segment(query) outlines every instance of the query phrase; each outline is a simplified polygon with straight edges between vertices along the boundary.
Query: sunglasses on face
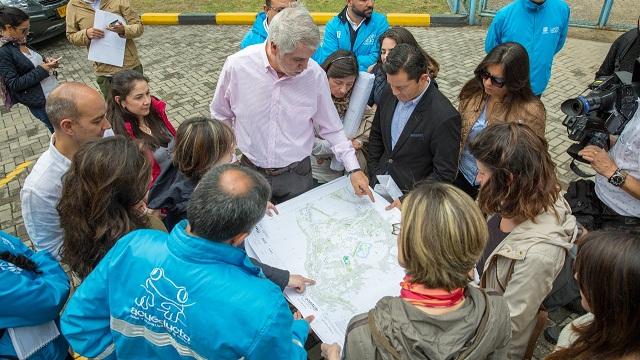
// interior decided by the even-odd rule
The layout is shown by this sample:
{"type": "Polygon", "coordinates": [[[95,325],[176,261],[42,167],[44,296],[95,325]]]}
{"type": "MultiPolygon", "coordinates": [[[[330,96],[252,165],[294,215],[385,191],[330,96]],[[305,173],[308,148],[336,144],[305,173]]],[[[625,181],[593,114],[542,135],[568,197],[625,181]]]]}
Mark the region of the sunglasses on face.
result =
{"type": "Polygon", "coordinates": [[[500,88],[502,88],[505,84],[505,80],[502,78],[496,77],[492,75],[486,70],[481,70],[478,74],[481,79],[484,80],[490,79],[493,86],[500,88]]]}

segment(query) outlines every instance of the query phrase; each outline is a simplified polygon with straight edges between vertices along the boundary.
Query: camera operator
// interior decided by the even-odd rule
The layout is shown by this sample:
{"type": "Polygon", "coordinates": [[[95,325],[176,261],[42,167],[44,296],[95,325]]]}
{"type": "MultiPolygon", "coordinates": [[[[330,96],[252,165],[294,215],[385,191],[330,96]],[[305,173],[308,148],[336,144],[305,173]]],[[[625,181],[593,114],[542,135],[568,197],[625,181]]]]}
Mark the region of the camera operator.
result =
{"type": "Polygon", "coordinates": [[[595,192],[597,197],[592,198],[601,204],[594,204],[597,208],[601,208],[601,216],[594,216],[595,224],[591,226],[584,224],[587,228],[625,229],[640,228],[640,110],[637,110],[633,117],[625,127],[619,137],[610,136],[611,146],[609,151],[590,144],[580,151],[579,155],[588,162],[596,173],[595,184],[595,192]]]}
{"type": "Polygon", "coordinates": [[[638,27],[630,30],[623,34],[614,41],[606,57],[598,71],[596,73],[596,79],[599,78],[612,75],[617,71],[625,71],[632,72],[634,62],[640,55],[640,16],[638,19],[638,27]]]}

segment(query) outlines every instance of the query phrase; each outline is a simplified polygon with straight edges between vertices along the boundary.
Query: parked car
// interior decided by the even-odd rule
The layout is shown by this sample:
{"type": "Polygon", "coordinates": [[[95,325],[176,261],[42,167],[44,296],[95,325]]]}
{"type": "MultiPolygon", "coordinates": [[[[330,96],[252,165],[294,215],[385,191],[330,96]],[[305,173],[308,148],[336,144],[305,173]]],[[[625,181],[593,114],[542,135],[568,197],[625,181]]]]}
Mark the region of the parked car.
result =
{"type": "Polygon", "coordinates": [[[0,4],[8,6],[18,7],[27,13],[30,18],[30,32],[28,38],[30,44],[41,42],[55,36],[65,32],[65,26],[66,6],[69,0],[0,0],[0,4]]]}

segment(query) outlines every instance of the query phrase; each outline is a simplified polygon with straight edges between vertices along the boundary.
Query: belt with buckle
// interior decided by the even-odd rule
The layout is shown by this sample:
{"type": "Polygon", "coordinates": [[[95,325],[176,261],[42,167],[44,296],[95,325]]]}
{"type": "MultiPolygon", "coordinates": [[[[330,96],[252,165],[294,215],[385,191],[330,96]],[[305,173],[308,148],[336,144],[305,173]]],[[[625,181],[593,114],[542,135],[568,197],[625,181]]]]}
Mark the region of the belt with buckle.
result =
{"type": "Polygon", "coordinates": [[[263,168],[259,167],[251,162],[246,156],[242,156],[241,163],[260,172],[261,172],[268,176],[277,176],[289,172],[297,167],[309,157],[299,161],[292,163],[287,166],[280,168],[263,168]]]}

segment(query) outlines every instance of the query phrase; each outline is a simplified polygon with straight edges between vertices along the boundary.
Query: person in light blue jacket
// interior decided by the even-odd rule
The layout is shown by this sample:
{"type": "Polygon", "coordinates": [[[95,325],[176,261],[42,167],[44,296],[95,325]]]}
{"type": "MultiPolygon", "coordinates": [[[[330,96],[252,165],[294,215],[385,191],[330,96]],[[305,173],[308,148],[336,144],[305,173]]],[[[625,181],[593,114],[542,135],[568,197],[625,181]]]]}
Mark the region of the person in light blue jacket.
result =
{"type": "Polygon", "coordinates": [[[306,320],[295,320],[279,288],[265,277],[262,271],[252,263],[242,247],[243,242],[264,214],[271,192],[266,179],[252,169],[227,164],[215,167],[206,174],[195,189],[187,208],[187,219],[177,224],[170,234],[149,230],[136,230],[120,239],[72,296],[61,319],[62,331],[76,353],[84,357],[108,359],[306,359],[305,342],[310,328],[306,320]]]}
{"type": "Polygon", "coordinates": [[[487,54],[497,45],[508,42],[516,42],[524,46],[528,53],[530,60],[530,72],[531,86],[535,95],[541,96],[550,80],[553,58],[563,47],[567,36],[570,13],[570,8],[564,0],[515,0],[498,11],[488,30],[485,42],[485,50],[487,54]]]}
{"type": "Polygon", "coordinates": [[[356,54],[360,71],[368,71],[369,67],[375,64],[378,59],[380,51],[379,37],[390,27],[385,15],[373,11],[374,4],[375,0],[347,0],[347,4],[342,11],[328,22],[325,28],[323,42],[314,54],[312,58],[319,63],[323,63],[329,55],[340,49],[349,50],[356,54]]]}
{"type": "Polygon", "coordinates": [[[69,347],[64,337],[60,335],[56,321],[69,293],[69,282],[67,276],[56,260],[46,251],[34,252],[28,248],[17,238],[0,231],[0,291],[0,359],[18,359],[17,350],[30,360],[54,360],[65,359],[69,354],[69,347]],[[13,330],[17,332],[12,336],[19,337],[24,345],[21,350],[14,348],[11,339],[13,330]]]}
{"type": "Polygon", "coordinates": [[[245,35],[240,45],[240,49],[243,49],[248,46],[263,43],[267,40],[269,25],[274,16],[286,8],[291,6],[291,4],[296,2],[296,0],[265,0],[265,4],[263,7],[263,12],[258,13],[252,27],[245,35]]]}

